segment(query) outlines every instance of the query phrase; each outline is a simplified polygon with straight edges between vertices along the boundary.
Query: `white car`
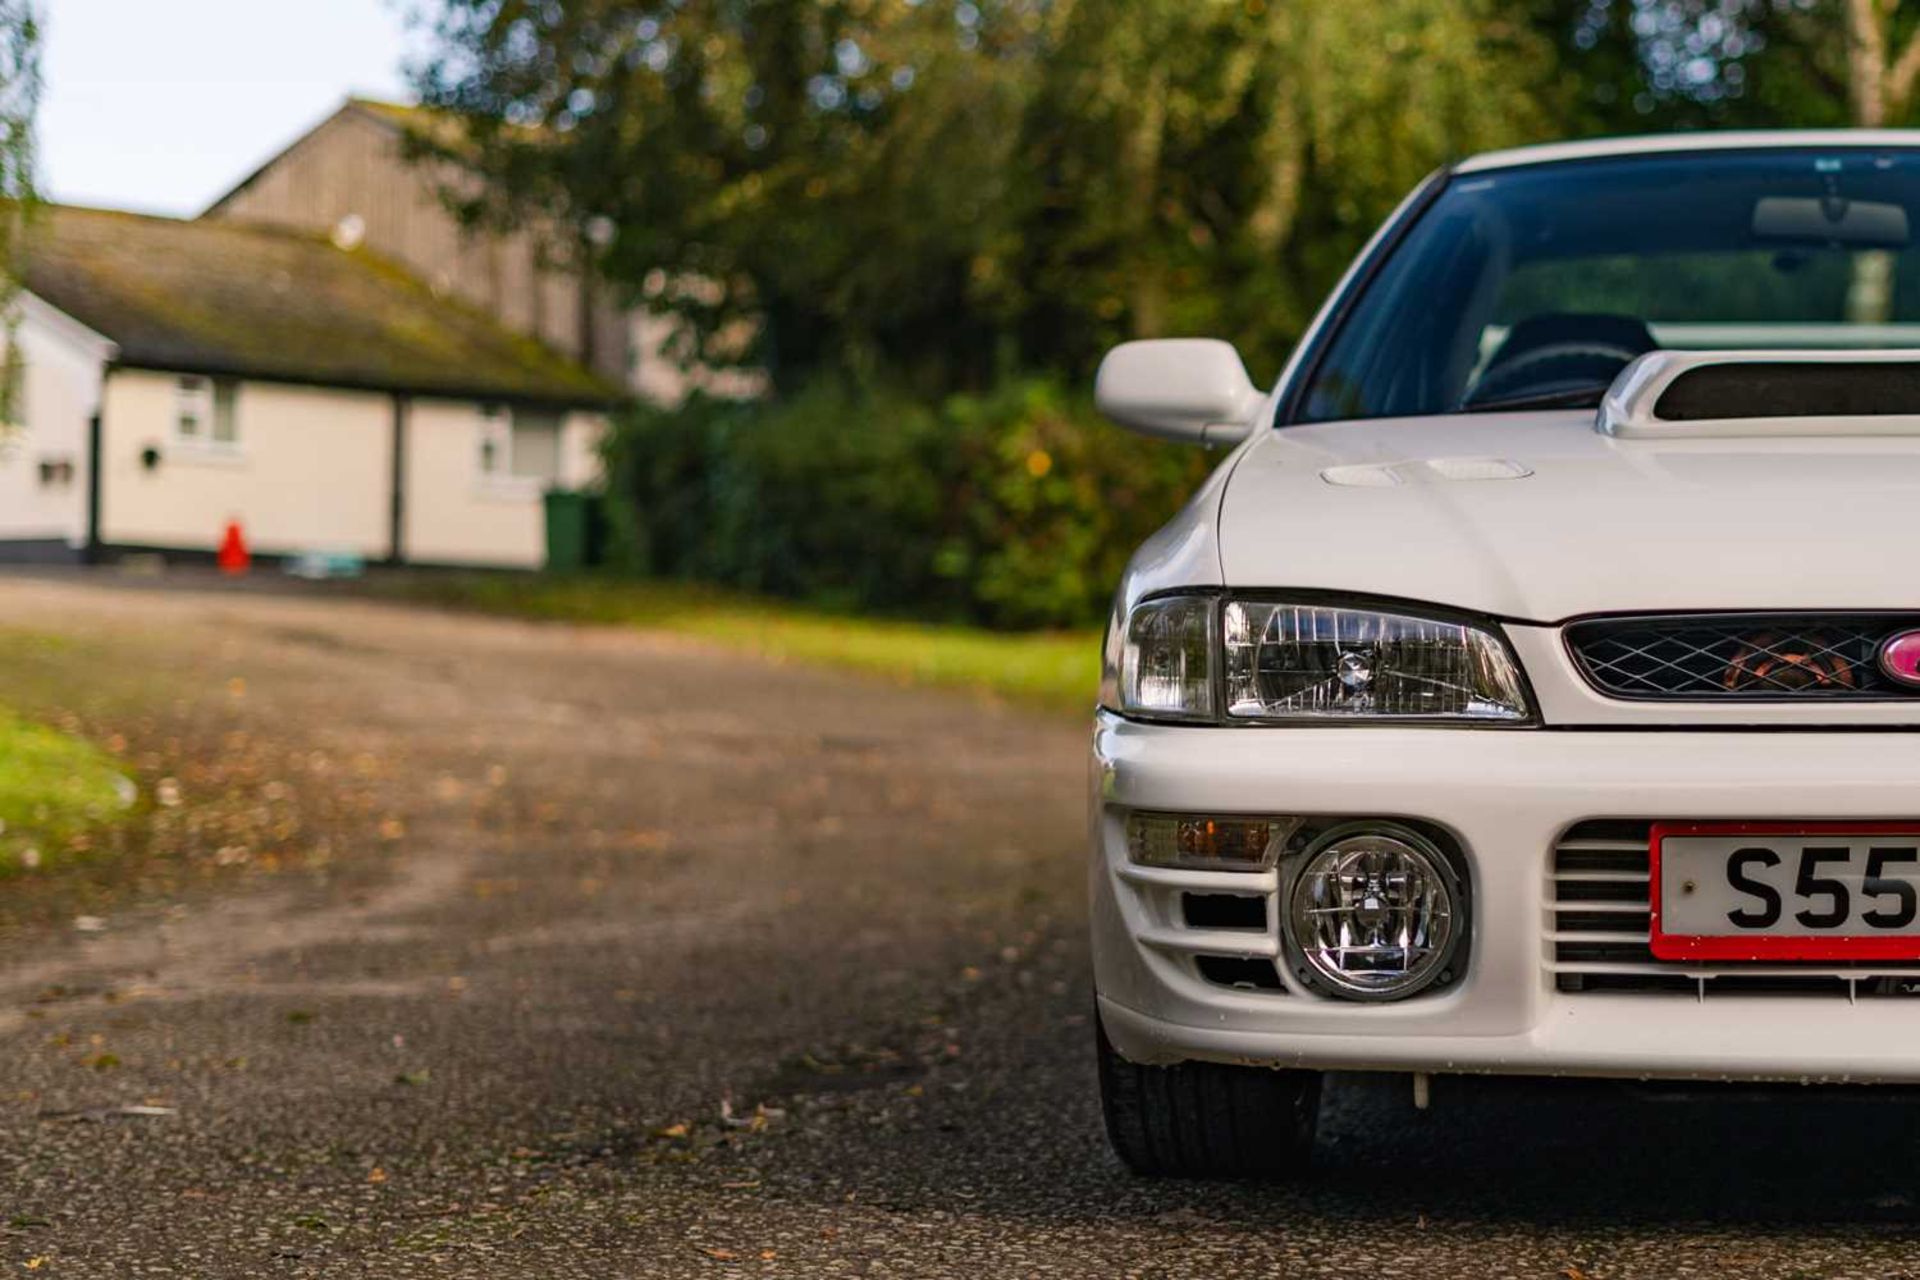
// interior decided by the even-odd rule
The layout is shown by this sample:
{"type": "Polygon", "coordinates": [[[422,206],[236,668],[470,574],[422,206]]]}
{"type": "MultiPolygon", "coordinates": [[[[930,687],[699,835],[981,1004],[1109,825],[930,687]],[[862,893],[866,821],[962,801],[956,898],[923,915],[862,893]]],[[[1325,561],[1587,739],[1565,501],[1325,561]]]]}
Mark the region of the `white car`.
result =
{"type": "Polygon", "coordinates": [[[1097,397],[1107,415],[1143,433],[1234,447],[1189,506],[1134,556],[1115,605],[1093,749],[1092,922],[1104,1107],[1115,1149],[1139,1171],[1192,1175],[1295,1172],[1309,1157],[1323,1071],[1402,1072],[1423,1105],[1433,1076],[1464,1073],[1837,1083],[1920,1083],[1920,250],[1920,132],[1806,132],[1612,140],[1485,154],[1430,177],[1375,236],[1307,332],[1271,393],[1257,391],[1230,345],[1196,339],[1126,344],[1102,364],[1097,397]]]}

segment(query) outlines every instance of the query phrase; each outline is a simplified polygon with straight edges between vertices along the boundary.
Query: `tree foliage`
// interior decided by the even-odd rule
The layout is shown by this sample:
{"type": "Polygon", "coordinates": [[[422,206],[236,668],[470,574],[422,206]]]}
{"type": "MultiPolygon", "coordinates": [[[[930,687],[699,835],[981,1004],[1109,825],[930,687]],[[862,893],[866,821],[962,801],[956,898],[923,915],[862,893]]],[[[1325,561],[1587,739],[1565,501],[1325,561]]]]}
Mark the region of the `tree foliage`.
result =
{"type": "Polygon", "coordinates": [[[623,424],[610,457],[618,544],[644,572],[809,599],[829,605],[980,621],[1006,627],[1085,625],[1101,616],[1131,550],[1177,508],[1211,464],[1200,450],[1130,438],[1098,420],[1087,397],[1050,379],[1011,378],[989,393],[938,397],[824,378],[770,405],[695,397],[674,409],[638,405],[623,424]]]}
{"type": "Polygon", "coordinates": [[[873,0],[656,2],[449,0],[437,23],[445,55],[421,74],[423,97],[469,123],[474,156],[492,179],[472,215],[512,218],[533,206],[598,234],[600,266],[611,282],[687,318],[707,360],[746,355],[786,377],[830,362],[920,366],[939,379],[990,358],[993,285],[976,260],[1010,239],[1017,178],[1013,149],[1027,87],[1021,72],[1036,10],[1007,5],[987,13],[962,0],[873,0]],[[728,349],[744,320],[761,339],[750,352],[728,349]]]}
{"type": "Polygon", "coordinates": [[[1912,49],[1914,59],[1887,79],[1907,89],[1884,101],[1878,116],[1893,125],[1908,121],[1913,76],[1920,73],[1920,50],[1909,43],[1920,22],[1920,5],[1900,0],[1545,0],[1536,7],[1536,22],[1563,45],[1561,60],[1570,80],[1580,86],[1582,118],[1571,131],[1640,132],[1652,129],[1727,127],[1832,127],[1880,122],[1858,97],[1870,85],[1855,69],[1860,34],[1897,52],[1912,49]]]}
{"type": "Polygon", "coordinates": [[[1042,179],[1038,215],[1025,223],[1032,294],[1024,353],[1083,369],[1108,344],[1129,337],[1208,332],[1232,335],[1265,375],[1272,373],[1318,301],[1373,227],[1425,172],[1464,153],[1544,136],[1547,87],[1538,74],[1546,44],[1486,4],[1388,0],[1362,5],[1166,0],[1076,0],[1064,13],[1027,118],[1028,164],[1042,179]]]}
{"type": "Polygon", "coordinates": [[[467,122],[462,148],[491,178],[467,212],[509,220],[535,208],[577,227],[612,282],[688,319],[702,358],[762,361],[788,387],[826,370],[885,374],[931,392],[982,386],[1017,368],[1060,368],[1080,375],[1115,338],[1212,329],[1230,333],[1271,373],[1317,301],[1369,230],[1426,170],[1467,151],[1550,135],[1562,89],[1552,74],[1553,42],[1491,0],[1381,0],[1363,5],[1254,0],[474,0],[440,0],[437,55],[417,76],[424,100],[467,122]]]}
{"type": "Polygon", "coordinates": [[[10,339],[17,320],[16,305],[20,287],[18,265],[23,241],[32,221],[37,196],[34,125],[41,91],[40,34],[37,6],[30,0],[0,0],[0,314],[5,314],[9,335],[0,369],[0,425],[17,421],[22,370],[18,344],[10,339]]]}

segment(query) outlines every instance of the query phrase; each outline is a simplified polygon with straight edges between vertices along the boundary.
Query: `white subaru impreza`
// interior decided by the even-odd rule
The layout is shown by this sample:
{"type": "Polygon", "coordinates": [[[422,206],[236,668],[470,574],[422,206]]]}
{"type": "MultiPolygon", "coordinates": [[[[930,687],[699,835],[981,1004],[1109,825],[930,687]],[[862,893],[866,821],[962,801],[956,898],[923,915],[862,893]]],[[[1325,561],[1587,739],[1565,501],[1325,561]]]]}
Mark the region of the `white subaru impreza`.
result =
{"type": "Polygon", "coordinates": [[[1807,132],[1602,141],[1487,154],[1433,175],[1364,249],[1266,395],[1226,343],[1188,340],[1129,343],[1103,363],[1097,397],[1109,417],[1150,435],[1236,446],[1185,511],[1134,556],[1116,603],[1093,749],[1092,919],[1104,1105],[1115,1148],[1137,1170],[1180,1174],[1289,1173],[1310,1152],[1322,1071],[1407,1072],[1421,1102],[1434,1074],[1479,1073],[1866,1083],[1920,1083],[1920,256],[1920,132],[1807,132]]]}

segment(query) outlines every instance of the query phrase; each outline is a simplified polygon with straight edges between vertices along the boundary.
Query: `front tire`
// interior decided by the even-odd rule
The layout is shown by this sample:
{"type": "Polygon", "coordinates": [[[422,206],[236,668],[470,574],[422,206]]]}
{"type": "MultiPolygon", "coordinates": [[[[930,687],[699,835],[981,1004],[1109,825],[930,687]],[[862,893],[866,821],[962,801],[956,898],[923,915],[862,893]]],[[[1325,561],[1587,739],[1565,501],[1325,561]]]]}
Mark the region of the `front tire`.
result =
{"type": "Polygon", "coordinates": [[[1186,1062],[1166,1067],[1140,1066],[1120,1057],[1096,1020],[1096,1044],[1103,1109],[1110,1144],[1125,1164],[1141,1175],[1189,1178],[1288,1178],[1301,1176],[1310,1161],[1320,1101],[1320,1072],[1231,1066],[1205,1062],[1186,1062]]]}

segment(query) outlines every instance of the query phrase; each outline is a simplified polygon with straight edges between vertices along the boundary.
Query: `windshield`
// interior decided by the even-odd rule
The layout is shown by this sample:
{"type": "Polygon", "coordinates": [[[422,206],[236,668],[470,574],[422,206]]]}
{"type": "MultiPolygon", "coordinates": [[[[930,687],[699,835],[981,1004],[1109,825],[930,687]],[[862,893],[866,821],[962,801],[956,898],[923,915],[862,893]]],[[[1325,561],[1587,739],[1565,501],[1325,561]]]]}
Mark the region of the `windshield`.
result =
{"type": "Polygon", "coordinates": [[[1545,165],[1457,177],[1423,214],[1360,296],[1313,375],[1295,419],[1305,421],[1598,404],[1603,390],[1632,358],[1655,349],[1920,347],[1920,255],[1911,246],[1909,210],[1920,212],[1920,152],[1780,150],[1642,156],[1545,165]]]}

